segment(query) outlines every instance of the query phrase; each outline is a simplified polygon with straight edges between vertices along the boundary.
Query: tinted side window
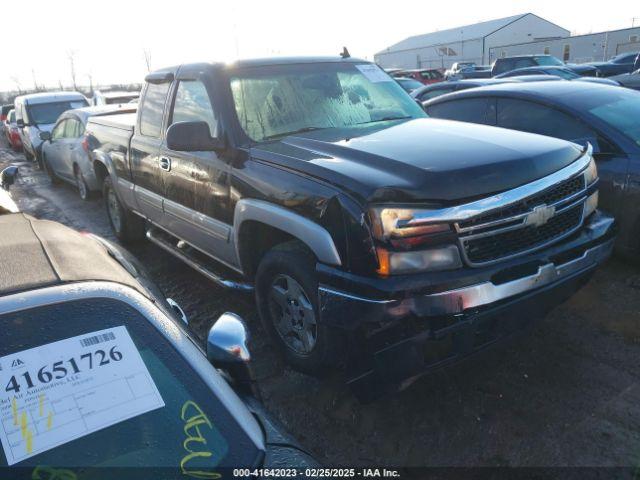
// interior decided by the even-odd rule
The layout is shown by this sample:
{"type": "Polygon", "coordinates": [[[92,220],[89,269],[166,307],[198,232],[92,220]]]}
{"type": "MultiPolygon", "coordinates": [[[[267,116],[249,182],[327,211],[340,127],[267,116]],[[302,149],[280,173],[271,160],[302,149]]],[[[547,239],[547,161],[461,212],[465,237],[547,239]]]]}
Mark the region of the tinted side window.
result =
{"type": "Polygon", "coordinates": [[[428,115],[432,117],[453,120],[484,124],[490,124],[489,113],[491,102],[489,98],[470,98],[451,101],[429,106],[427,110],[428,115]]]}
{"type": "Polygon", "coordinates": [[[496,62],[495,68],[496,74],[503,73],[514,69],[514,66],[512,66],[516,63],[511,59],[497,59],[496,62]]]}
{"type": "Polygon", "coordinates": [[[454,89],[454,87],[449,87],[445,88],[439,88],[426,91],[419,95],[418,100],[424,101],[443,95],[452,92],[454,89]]]}
{"type": "Polygon", "coordinates": [[[596,136],[594,132],[584,124],[576,119],[564,113],[549,107],[527,101],[511,99],[499,99],[497,112],[498,116],[498,126],[533,133],[559,138],[583,144],[587,141],[593,143],[596,136]]]}
{"type": "Polygon", "coordinates": [[[172,116],[171,124],[183,121],[203,121],[208,123],[212,138],[217,135],[217,123],[209,96],[203,83],[199,81],[180,81],[176,93],[172,116]]]}
{"type": "Polygon", "coordinates": [[[146,136],[159,137],[161,132],[164,106],[170,83],[162,83],[160,84],[148,84],[141,107],[140,116],[140,133],[146,136]]]}

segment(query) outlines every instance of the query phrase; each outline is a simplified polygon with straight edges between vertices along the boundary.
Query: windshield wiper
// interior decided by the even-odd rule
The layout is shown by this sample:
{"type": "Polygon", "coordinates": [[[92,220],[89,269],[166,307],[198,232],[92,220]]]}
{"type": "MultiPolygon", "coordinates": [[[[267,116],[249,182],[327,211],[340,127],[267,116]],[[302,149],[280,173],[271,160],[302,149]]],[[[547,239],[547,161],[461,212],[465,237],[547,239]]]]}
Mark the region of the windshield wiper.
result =
{"type": "Polygon", "coordinates": [[[357,125],[361,125],[366,124],[381,122],[385,121],[400,120],[414,118],[410,116],[388,116],[382,118],[365,122],[357,123],[357,125]]]}
{"type": "Polygon", "coordinates": [[[309,127],[304,127],[293,131],[275,134],[263,137],[264,140],[268,140],[273,139],[280,137],[298,134],[301,133],[313,131],[323,129],[328,127],[307,126],[309,127]]]}

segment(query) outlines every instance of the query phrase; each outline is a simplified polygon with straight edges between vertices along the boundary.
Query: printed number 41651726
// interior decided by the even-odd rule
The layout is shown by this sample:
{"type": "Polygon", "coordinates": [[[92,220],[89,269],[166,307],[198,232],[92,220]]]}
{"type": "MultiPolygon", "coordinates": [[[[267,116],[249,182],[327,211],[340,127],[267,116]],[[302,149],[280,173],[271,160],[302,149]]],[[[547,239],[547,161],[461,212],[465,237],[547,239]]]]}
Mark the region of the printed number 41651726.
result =
{"type": "Polygon", "coordinates": [[[11,377],[5,388],[5,392],[13,392],[18,393],[23,385],[22,380],[26,385],[27,389],[34,388],[38,383],[42,384],[46,384],[55,379],[58,380],[65,378],[69,373],[73,374],[77,374],[84,370],[100,367],[108,364],[112,361],[117,362],[122,360],[123,356],[121,352],[117,350],[117,346],[113,346],[108,352],[100,349],[82,355],[77,359],[73,357],[63,361],[59,361],[55,362],[51,365],[46,365],[40,368],[33,378],[28,370],[19,375],[11,377]]]}

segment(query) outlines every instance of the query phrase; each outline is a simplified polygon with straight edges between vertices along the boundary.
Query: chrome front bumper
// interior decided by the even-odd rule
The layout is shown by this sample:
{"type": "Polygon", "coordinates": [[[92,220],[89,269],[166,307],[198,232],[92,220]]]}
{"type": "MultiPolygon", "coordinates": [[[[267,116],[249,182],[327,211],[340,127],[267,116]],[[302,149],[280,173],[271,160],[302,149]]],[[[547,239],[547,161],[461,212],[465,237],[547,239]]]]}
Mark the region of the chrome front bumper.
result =
{"type": "MultiPolygon", "coordinates": [[[[596,245],[585,249],[580,256],[562,263],[554,263],[550,261],[539,266],[535,273],[503,282],[495,283],[488,279],[482,282],[458,288],[427,294],[420,294],[399,299],[371,299],[349,293],[323,285],[319,287],[321,314],[328,319],[339,315],[342,319],[358,317],[371,321],[377,321],[399,319],[410,314],[420,317],[433,316],[456,315],[461,314],[468,310],[486,306],[509,299],[518,295],[525,294],[593,269],[608,258],[613,250],[615,238],[609,234],[609,238],[596,245]]],[[[610,216],[598,213],[595,219],[585,227],[584,234],[587,238],[599,237],[612,229],[614,225],[614,219],[610,216]]]]}

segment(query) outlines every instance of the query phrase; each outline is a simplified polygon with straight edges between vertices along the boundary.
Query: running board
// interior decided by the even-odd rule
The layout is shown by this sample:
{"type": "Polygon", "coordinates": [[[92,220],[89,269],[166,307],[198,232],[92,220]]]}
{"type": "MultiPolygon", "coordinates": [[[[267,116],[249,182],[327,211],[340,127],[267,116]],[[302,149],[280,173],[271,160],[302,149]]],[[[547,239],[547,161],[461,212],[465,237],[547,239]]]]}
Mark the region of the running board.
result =
{"type": "Polygon", "coordinates": [[[146,233],[147,239],[169,253],[175,256],[194,269],[221,287],[236,290],[247,292],[253,291],[253,286],[247,283],[239,282],[227,279],[214,272],[201,261],[195,258],[187,252],[180,249],[175,245],[158,235],[155,228],[150,228],[146,233]]]}

